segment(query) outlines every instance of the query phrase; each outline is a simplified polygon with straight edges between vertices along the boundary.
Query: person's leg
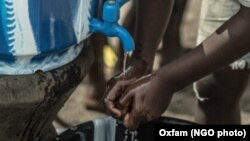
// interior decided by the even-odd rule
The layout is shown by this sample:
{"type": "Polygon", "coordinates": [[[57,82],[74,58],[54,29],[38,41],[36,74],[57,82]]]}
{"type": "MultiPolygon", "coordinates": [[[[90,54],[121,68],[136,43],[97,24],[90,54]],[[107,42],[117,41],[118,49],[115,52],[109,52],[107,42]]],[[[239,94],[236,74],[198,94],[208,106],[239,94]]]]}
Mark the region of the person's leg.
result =
{"type": "MultiPolygon", "coordinates": [[[[196,94],[197,98],[197,107],[196,111],[195,120],[200,123],[207,124],[241,124],[240,115],[239,102],[242,95],[247,84],[249,72],[244,64],[243,67],[238,66],[233,71],[232,67],[227,67],[216,72],[208,76],[201,79],[194,84],[194,90],[196,94]]],[[[239,10],[239,5],[238,1],[232,0],[203,0],[202,4],[202,8],[200,25],[198,35],[198,44],[207,37],[213,32],[222,24],[239,10]]],[[[240,61],[246,64],[245,58],[241,58],[240,61]]]]}
{"type": "Polygon", "coordinates": [[[239,124],[241,123],[239,103],[241,97],[246,87],[248,81],[249,71],[247,70],[233,70],[229,67],[221,70],[202,79],[198,81],[194,84],[194,88],[197,96],[197,107],[196,112],[195,119],[198,123],[209,124],[239,124]]]}
{"type": "Polygon", "coordinates": [[[91,67],[89,74],[89,79],[91,87],[90,93],[87,93],[84,100],[84,105],[85,103],[86,108],[94,110],[103,111],[104,111],[104,107],[103,106],[102,101],[101,101],[106,88],[106,81],[104,75],[104,69],[103,52],[103,48],[107,43],[107,39],[104,35],[98,34],[94,34],[96,35],[92,35],[91,40],[93,46],[94,54],[94,62],[92,66],[91,67]]]}
{"type": "Polygon", "coordinates": [[[185,9],[187,2],[187,0],[175,0],[173,11],[173,13],[170,20],[165,34],[164,35],[162,43],[161,56],[161,60],[160,65],[163,66],[174,59],[179,55],[182,48],[180,37],[180,28],[182,21],[185,9]]]}

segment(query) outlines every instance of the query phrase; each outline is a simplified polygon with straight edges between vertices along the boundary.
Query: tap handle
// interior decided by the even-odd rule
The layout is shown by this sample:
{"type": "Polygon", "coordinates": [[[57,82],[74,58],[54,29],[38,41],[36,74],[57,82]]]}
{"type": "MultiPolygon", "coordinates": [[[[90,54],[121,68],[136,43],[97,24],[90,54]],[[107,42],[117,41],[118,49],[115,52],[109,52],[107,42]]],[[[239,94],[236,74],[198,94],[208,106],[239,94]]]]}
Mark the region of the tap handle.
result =
{"type": "Polygon", "coordinates": [[[102,17],[105,22],[117,23],[120,17],[120,7],[119,3],[113,0],[107,0],[104,4],[103,10],[103,14],[102,17]]]}

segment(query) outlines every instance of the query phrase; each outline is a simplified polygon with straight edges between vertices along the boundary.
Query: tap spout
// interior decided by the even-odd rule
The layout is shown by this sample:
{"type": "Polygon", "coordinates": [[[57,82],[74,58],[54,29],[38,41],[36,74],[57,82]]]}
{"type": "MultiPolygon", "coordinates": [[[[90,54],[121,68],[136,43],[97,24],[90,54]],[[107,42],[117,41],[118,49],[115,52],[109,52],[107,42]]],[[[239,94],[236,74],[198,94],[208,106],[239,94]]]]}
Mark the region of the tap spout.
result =
{"type": "Polygon", "coordinates": [[[121,40],[123,49],[125,52],[129,52],[133,51],[135,47],[133,39],[130,35],[128,31],[124,28],[118,24],[116,23],[104,22],[100,20],[96,19],[92,19],[91,22],[91,32],[96,33],[101,33],[105,35],[106,36],[113,37],[117,37],[121,40]]]}

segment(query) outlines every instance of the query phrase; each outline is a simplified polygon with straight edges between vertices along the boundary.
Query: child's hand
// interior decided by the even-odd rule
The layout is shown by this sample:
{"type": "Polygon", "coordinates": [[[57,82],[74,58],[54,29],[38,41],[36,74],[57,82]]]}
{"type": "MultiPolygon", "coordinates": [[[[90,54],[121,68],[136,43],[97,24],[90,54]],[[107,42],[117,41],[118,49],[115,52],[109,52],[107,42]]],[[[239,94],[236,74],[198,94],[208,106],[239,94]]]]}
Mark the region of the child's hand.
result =
{"type": "Polygon", "coordinates": [[[132,65],[125,70],[125,72],[120,73],[114,76],[108,81],[107,85],[106,94],[111,90],[118,81],[122,81],[127,80],[135,79],[139,78],[147,73],[147,63],[144,61],[140,59],[136,59],[132,64],[132,65]]]}
{"type": "Polygon", "coordinates": [[[141,123],[151,121],[156,119],[159,118],[166,109],[172,97],[173,93],[172,89],[169,84],[162,83],[160,79],[156,78],[153,76],[148,76],[140,79],[135,82],[127,88],[126,92],[124,92],[124,96],[120,98],[120,105],[121,107],[125,107],[126,111],[124,115],[123,116],[123,122],[126,127],[132,130],[137,129],[140,124],[141,123]]]}
{"type": "Polygon", "coordinates": [[[112,88],[108,91],[104,99],[105,105],[108,113],[112,115],[114,117],[118,119],[122,119],[124,114],[126,111],[125,107],[120,106],[119,101],[120,99],[125,93],[126,88],[136,80],[133,79],[131,80],[123,80],[116,82],[112,88]]]}
{"type": "Polygon", "coordinates": [[[121,118],[121,112],[122,108],[120,107],[119,106],[119,99],[123,94],[129,84],[131,84],[138,78],[146,74],[147,66],[148,65],[144,62],[146,61],[139,60],[135,60],[132,64],[125,72],[126,73],[121,73],[115,76],[110,80],[108,82],[106,90],[104,97],[104,101],[108,112],[113,116],[117,118],[121,118]]]}

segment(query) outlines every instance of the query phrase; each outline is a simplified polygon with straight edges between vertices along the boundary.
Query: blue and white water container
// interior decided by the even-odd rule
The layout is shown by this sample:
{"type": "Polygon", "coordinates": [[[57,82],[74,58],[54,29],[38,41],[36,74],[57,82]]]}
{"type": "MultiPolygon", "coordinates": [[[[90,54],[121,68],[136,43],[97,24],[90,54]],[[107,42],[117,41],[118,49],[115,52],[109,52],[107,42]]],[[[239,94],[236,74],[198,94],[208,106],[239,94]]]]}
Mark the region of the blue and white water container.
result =
{"type": "Polygon", "coordinates": [[[93,17],[97,10],[98,4],[98,0],[0,0],[0,74],[7,74],[11,75],[22,74],[31,74],[38,70],[47,71],[51,70],[64,65],[68,63],[78,56],[82,48],[78,46],[76,47],[79,43],[87,38],[90,34],[89,30],[90,19],[93,17]]]}

